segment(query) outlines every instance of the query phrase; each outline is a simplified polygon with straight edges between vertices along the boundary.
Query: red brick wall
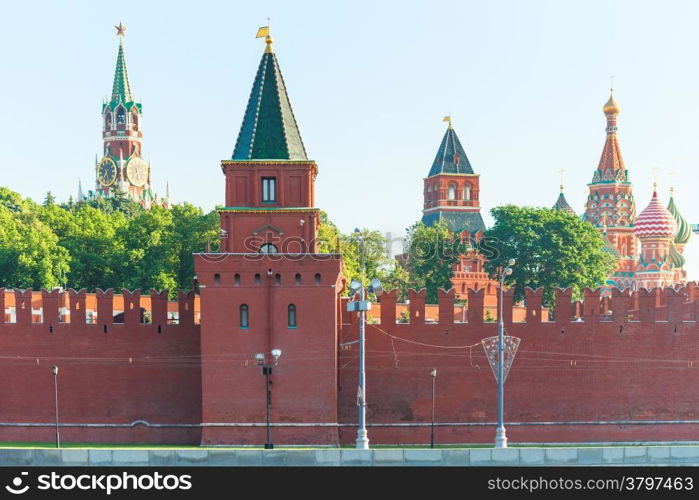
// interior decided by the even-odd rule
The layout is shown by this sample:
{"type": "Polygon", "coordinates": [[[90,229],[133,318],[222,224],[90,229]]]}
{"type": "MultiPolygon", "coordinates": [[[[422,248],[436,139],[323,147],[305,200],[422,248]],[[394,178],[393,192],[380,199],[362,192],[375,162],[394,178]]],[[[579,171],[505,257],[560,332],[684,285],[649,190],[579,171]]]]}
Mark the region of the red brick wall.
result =
{"type": "MultiPolygon", "coordinates": [[[[532,423],[553,423],[558,425],[508,425],[508,436],[512,442],[698,440],[699,424],[648,425],[640,421],[699,420],[699,330],[695,321],[699,301],[686,302],[675,300],[686,291],[657,290],[669,321],[651,321],[648,313],[642,321],[629,321],[627,315],[586,316],[583,322],[571,322],[571,315],[560,312],[556,321],[539,323],[537,313],[529,323],[513,323],[505,318],[507,333],[523,339],[505,385],[505,422],[532,423]],[[636,422],[619,425],[571,425],[570,422],[616,421],[636,422]]],[[[483,338],[497,335],[497,323],[483,323],[475,311],[470,324],[397,324],[389,322],[367,326],[367,374],[368,422],[375,424],[429,424],[431,415],[431,368],[437,368],[436,393],[436,421],[443,423],[466,423],[471,425],[437,427],[437,440],[442,443],[493,442],[495,426],[482,424],[497,420],[497,385],[480,342],[483,338]]],[[[356,422],[357,344],[340,352],[339,419],[350,426],[356,422]]],[[[368,431],[372,443],[429,443],[429,427],[374,427],[368,431]]],[[[357,320],[346,316],[341,335],[347,342],[357,338],[357,320]]],[[[626,294],[615,293],[616,311],[632,308],[633,298],[626,294]]],[[[350,443],[357,437],[355,428],[345,426],[342,430],[341,442],[350,443]]],[[[532,307],[540,307],[538,293],[527,291],[532,307]]],[[[639,300],[656,300],[655,295],[643,293],[639,300]]]]}
{"type": "MultiPolygon", "coordinates": [[[[0,441],[52,441],[54,415],[52,364],[58,365],[60,422],[89,425],[60,429],[65,442],[117,442],[255,444],[264,443],[264,378],[253,354],[280,347],[284,353],[272,376],[272,422],[287,424],[273,429],[273,442],[283,444],[352,443],[356,436],[357,325],[355,316],[342,312],[337,298],[342,286],[338,258],[319,261],[307,255],[299,261],[245,263],[240,286],[234,285],[234,273],[241,268],[240,256],[229,256],[222,262],[204,261],[198,255],[197,272],[201,285],[202,327],[193,322],[194,293],[179,293],[180,325],[166,324],[167,295],[151,293],[153,323],[141,325],[138,313],[140,293],[126,293],[125,303],[135,305],[125,316],[125,324],[112,324],[113,292],[97,293],[97,324],[83,324],[85,293],[69,292],[72,323],[51,322],[61,301],[58,292],[42,292],[43,323],[33,323],[31,314],[17,310],[17,324],[6,324],[0,314],[0,441]],[[244,300],[250,307],[250,329],[239,329],[238,306],[244,300]],[[298,328],[286,328],[287,303],[297,304],[298,328]],[[266,284],[268,267],[280,275],[282,285],[266,284]],[[263,275],[261,286],[251,285],[256,268],[263,275]],[[220,286],[214,286],[214,270],[220,274],[220,286]],[[294,283],[297,271],[303,276],[301,286],[294,283]],[[315,284],[315,272],[321,272],[321,284],[315,284]],[[298,425],[322,423],[322,428],[298,425]],[[45,426],[8,425],[31,423],[45,426]]],[[[559,291],[553,322],[541,321],[539,293],[528,290],[527,323],[513,322],[511,310],[504,318],[508,333],[523,339],[505,387],[507,429],[511,442],[699,440],[699,423],[650,424],[654,422],[699,420],[699,330],[696,323],[699,302],[694,283],[685,289],[644,291],[634,295],[618,292],[599,303],[599,293],[587,290],[582,304],[570,303],[570,291],[559,291]]],[[[373,444],[428,442],[430,421],[431,407],[430,369],[436,368],[436,420],[443,425],[437,428],[438,443],[492,442],[496,417],[496,383],[479,341],[497,334],[497,323],[483,323],[483,294],[470,291],[468,323],[453,323],[453,293],[440,293],[439,323],[424,323],[425,307],[420,292],[411,292],[411,324],[395,324],[395,293],[382,296],[381,323],[367,326],[367,387],[369,436],[373,444]]],[[[16,291],[13,304],[29,301],[29,293],[16,291]]],[[[0,288],[0,308],[4,308],[5,294],[0,288]]]]}
{"type": "MultiPolygon", "coordinates": [[[[194,294],[183,295],[180,300],[180,325],[167,325],[167,294],[152,294],[153,323],[140,325],[138,315],[126,314],[125,324],[112,324],[111,317],[104,313],[97,324],[87,324],[74,313],[71,323],[60,323],[49,319],[57,315],[59,292],[44,292],[44,323],[31,323],[31,318],[18,313],[16,324],[0,323],[0,424],[0,441],[53,441],[54,427],[7,426],[3,424],[50,423],[55,422],[52,365],[58,365],[59,421],[65,423],[93,424],[92,427],[61,427],[61,437],[64,442],[132,442],[199,443],[200,431],[198,427],[188,428],[187,424],[197,425],[201,420],[201,393],[199,328],[183,308],[192,309],[194,294]],[[173,427],[150,427],[143,424],[129,425],[137,421],[143,421],[149,424],[185,424],[173,427]],[[102,428],[94,424],[109,424],[102,428]]],[[[98,309],[104,311],[111,297],[98,295],[98,309]]],[[[134,292],[130,298],[138,308],[139,294],[134,292]]],[[[20,303],[22,294],[17,290],[15,300],[20,303]]],[[[0,293],[0,302],[4,302],[4,293],[0,293]]]]}

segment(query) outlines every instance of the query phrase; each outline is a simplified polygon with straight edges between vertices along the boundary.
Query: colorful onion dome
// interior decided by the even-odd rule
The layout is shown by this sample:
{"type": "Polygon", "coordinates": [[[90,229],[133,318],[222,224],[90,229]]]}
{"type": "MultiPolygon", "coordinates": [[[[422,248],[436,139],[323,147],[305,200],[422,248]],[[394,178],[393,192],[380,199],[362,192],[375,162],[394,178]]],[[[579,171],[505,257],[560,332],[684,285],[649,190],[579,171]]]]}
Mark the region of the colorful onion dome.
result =
{"type": "Polygon", "coordinates": [[[671,244],[669,252],[669,258],[672,268],[682,268],[685,263],[685,259],[682,254],[679,253],[674,244],[671,244]]]}
{"type": "Polygon", "coordinates": [[[673,195],[671,195],[667,209],[673,216],[677,225],[677,232],[674,243],[681,244],[686,244],[690,238],[692,233],[692,227],[680,213],[675,204],[673,195]]]}
{"type": "Polygon", "coordinates": [[[610,94],[610,96],[608,100],[605,104],[603,108],[604,115],[605,114],[617,114],[620,112],[620,108],[614,98],[613,94],[610,94]]]}
{"type": "Polygon", "coordinates": [[[640,214],[634,222],[634,234],[641,239],[648,238],[674,238],[677,228],[675,220],[672,214],[662,205],[657,196],[657,192],[654,190],[652,198],[649,204],[640,214]]]}

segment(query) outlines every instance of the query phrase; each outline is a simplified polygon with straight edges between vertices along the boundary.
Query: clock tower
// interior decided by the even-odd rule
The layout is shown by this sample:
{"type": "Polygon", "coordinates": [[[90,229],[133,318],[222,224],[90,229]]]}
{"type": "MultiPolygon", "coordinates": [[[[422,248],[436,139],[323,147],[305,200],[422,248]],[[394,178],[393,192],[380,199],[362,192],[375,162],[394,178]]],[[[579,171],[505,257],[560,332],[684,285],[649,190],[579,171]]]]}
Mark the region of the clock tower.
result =
{"type": "Polygon", "coordinates": [[[103,154],[96,162],[96,195],[111,196],[116,190],[121,191],[147,208],[154,203],[169,205],[169,199],[160,200],[153,193],[151,186],[150,164],[142,158],[142,105],[134,99],[131,90],[125,59],[123,43],[126,27],[121,23],[116,27],[119,40],[118,54],[111,98],[102,105],[102,124],[103,154]]]}

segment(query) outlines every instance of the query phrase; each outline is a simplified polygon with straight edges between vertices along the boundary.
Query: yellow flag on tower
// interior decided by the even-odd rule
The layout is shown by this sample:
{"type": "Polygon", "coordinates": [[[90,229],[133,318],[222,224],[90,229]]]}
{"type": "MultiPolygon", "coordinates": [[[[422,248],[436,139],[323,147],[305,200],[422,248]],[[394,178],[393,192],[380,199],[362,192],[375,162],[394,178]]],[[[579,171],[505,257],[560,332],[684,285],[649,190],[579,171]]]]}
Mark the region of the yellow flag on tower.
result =
{"type": "Polygon", "coordinates": [[[259,28],[257,33],[256,38],[259,38],[269,36],[269,26],[264,26],[259,28]]]}
{"type": "Polygon", "coordinates": [[[443,118],[443,122],[451,122],[451,117],[448,115],[443,118]]]}

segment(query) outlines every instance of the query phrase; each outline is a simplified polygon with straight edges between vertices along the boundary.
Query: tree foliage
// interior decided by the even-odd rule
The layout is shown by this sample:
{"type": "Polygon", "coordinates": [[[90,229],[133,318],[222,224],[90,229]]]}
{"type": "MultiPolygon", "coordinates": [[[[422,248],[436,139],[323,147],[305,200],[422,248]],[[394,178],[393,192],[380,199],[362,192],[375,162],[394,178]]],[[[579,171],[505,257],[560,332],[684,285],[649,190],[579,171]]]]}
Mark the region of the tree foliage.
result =
{"type": "Polygon", "coordinates": [[[406,273],[396,262],[388,250],[388,243],[383,235],[378,231],[365,228],[359,229],[359,233],[343,234],[328,218],[326,212],[321,212],[318,230],[318,252],[323,253],[338,253],[342,255],[343,263],[343,276],[348,284],[353,280],[361,280],[362,245],[360,240],[364,239],[364,254],[365,266],[364,281],[365,287],[372,278],[378,278],[386,290],[398,288],[400,297],[405,298],[406,273]]]}
{"type": "Polygon", "coordinates": [[[405,267],[409,278],[408,282],[410,287],[417,289],[426,288],[426,299],[428,303],[438,303],[438,289],[442,288],[446,290],[452,288],[453,265],[458,262],[459,256],[466,251],[466,246],[459,238],[455,238],[442,220],[433,225],[427,226],[421,221],[408,228],[407,234],[405,267]]]}
{"type": "Polygon", "coordinates": [[[132,289],[139,288],[143,290],[189,288],[194,274],[192,253],[206,251],[209,244],[215,250],[218,243],[219,220],[216,210],[206,214],[200,209],[186,203],[174,206],[171,210],[155,206],[148,211],[124,196],[101,198],[58,204],[49,192],[41,206],[6,188],[0,187],[0,283],[4,286],[24,288],[50,288],[61,285],[78,289],[85,288],[92,292],[97,288],[132,289]]]}
{"type": "Polygon", "coordinates": [[[554,287],[572,287],[578,296],[584,287],[596,287],[602,285],[615,267],[615,259],[603,250],[604,243],[599,232],[591,225],[582,221],[576,216],[563,211],[543,208],[535,208],[508,205],[494,208],[491,212],[495,220],[494,226],[485,232],[485,239],[481,240],[480,251],[488,258],[486,269],[492,276],[511,258],[517,259],[507,283],[515,286],[515,300],[524,299],[524,287],[544,287],[544,302],[549,305],[553,302],[554,287]]]}

